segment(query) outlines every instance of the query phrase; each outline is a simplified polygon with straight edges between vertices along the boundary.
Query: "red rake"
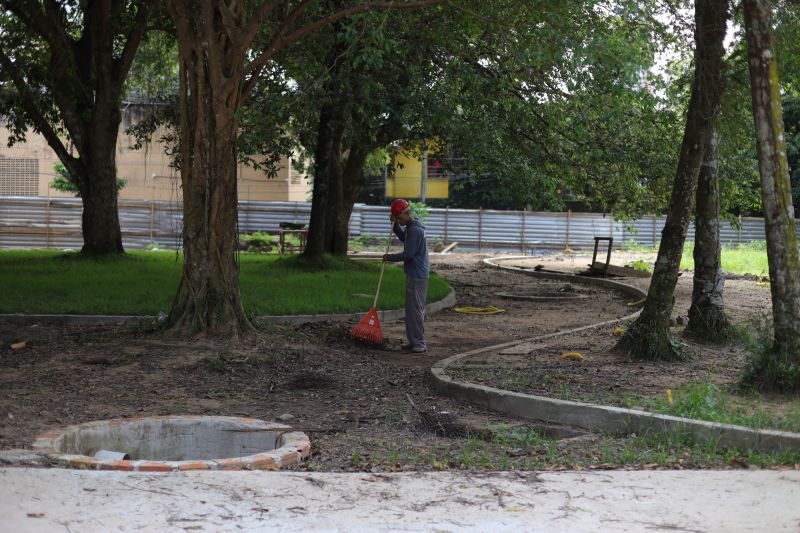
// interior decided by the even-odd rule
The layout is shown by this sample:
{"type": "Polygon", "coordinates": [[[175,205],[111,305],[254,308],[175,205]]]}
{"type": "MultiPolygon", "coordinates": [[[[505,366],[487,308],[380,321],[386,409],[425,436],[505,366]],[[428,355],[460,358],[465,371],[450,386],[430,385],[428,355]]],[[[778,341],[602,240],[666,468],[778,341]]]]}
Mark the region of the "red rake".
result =
{"type": "MultiPolygon", "coordinates": [[[[381,271],[374,301],[373,306],[356,326],[350,332],[351,336],[359,340],[378,345],[384,343],[384,337],[381,328],[376,307],[378,302],[386,261],[382,261],[381,271]]],[[[391,232],[390,230],[389,241],[387,244],[386,253],[388,253],[391,240],[391,232]]]]}

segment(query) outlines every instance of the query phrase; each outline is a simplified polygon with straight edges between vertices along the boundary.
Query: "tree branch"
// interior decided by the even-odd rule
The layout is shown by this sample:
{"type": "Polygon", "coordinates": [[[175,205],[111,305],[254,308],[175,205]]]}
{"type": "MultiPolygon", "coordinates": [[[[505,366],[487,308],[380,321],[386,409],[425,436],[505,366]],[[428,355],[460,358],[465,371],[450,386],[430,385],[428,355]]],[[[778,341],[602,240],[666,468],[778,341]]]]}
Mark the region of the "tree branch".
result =
{"type": "Polygon", "coordinates": [[[120,88],[124,82],[134,59],[138,48],[147,30],[147,24],[149,17],[151,8],[156,0],[146,0],[141,3],[139,8],[132,28],[127,38],[121,55],[115,63],[115,72],[117,76],[116,85],[117,92],[120,92],[120,88]]]}
{"type": "MultiPolygon", "coordinates": [[[[262,54],[245,67],[245,75],[252,75],[251,79],[247,83],[247,93],[257,81],[258,74],[270,59],[280,50],[289,46],[308,34],[320,28],[352,15],[363,13],[380,9],[405,9],[426,7],[446,2],[450,0],[420,0],[411,2],[372,2],[339,11],[300,28],[287,36],[283,35],[285,23],[275,33],[269,45],[262,54]]],[[[301,5],[306,4],[309,0],[305,0],[301,5]]]]}

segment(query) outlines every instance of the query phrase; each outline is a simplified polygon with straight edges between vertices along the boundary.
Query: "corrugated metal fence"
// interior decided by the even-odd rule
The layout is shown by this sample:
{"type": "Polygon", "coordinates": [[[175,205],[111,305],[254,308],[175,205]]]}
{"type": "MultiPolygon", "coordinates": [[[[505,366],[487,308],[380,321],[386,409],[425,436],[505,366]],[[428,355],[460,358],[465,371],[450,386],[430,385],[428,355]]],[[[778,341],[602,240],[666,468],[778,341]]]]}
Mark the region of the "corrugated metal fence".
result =
{"type": "MultiPolygon", "coordinates": [[[[582,249],[594,247],[594,237],[612,237],[616,247],[631,239],[644,246],[652,246],[658,243],[665,220],[662,216],[645,217],[629,222],[616,221],[610,214],[479,210],[432,208],[425,222],[429,241],[458,242],[460,247],[491,250],[518,251],[524,254],[537,249],[582,249]]],[[[80,198],[0,197],[0,248],[80,248],[82,244],[81,225],[82,208],[80,198]]],[[[144,248],[151,244],[172,248],[180,247],[182,213],[180,205],[174,202],[120,201],[119,210],[124,246],[129,249],[144,248]]],[[[311,208],[309,203],[293,202],[239,202],[239,233],[261,231],[278,234],[281,222],[308,223],[311,208]]],[[[382,238],[388,230],[388,207],[356,205],[351,218],[351,236],[368,235],[382,238]]],[[[762,218],[741,218],[739,228],[724,222],[721,232],[722,243],[738,243],[765,239],[764,223],[762,218]]],[[[695,229],[691,226],[688,238],[693,238],[695,229]]]]}

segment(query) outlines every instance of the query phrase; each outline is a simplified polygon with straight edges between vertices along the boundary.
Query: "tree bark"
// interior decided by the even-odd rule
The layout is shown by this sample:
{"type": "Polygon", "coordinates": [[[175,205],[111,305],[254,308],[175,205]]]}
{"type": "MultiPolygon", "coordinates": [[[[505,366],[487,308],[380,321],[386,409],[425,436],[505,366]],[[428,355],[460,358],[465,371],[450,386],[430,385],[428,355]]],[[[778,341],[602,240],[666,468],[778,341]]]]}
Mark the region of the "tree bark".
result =
{"type": "Polygon", "coordinates": [[[718,181],[719,157],[719,134],[715,125],[711,126],[708,137],[704,156],[699,175],[696,200],[694,259],[695,264],[692,299],[688,314],[689,318],[687,332],[699,338],[718,339],[724,335],[729,325],[724,306],[723,293],[725,280],[721,265],[720,224],[720,202],[718,181]]]}
{"type": "Polygon", "coordinates": [[[328,245],[325,252],[338,256],[346,256],[348,250],[350,221],[355,201],[364,184],[364,172],[363,167],[371,147],[352,142],[347,153],[339,174],[331,176],[337,180],[332,188],[335,192],[334,199],[331,203],[332,207],[328,214],[328,226],[330,230],[328,245]]]}
{"type": "Polygon", "coordinates": [[[317,141],[315,148],[314,177],[312,196],[312,204],[306,248],[303,253],[304,257],[312,262],[320,262],[324,254],[329,252],[334,228],[331,219],[336,208],[336,204],[340,202],[341,181],[342,165],[341,161],[342,143],[344,132],[344,115],[343,106],[333,102],[323,104],[320,113],[317,141]]]}
{"type": "Polygon", "coordinates": [[[89,122],[83,124],[85,143],[80,149],[81,157],[85,171],[78,179],[83,206],[82,222],[83,242],[82,254],[96,255],[124,253],[119,222],[116,159],[116,147],[121,116],[119,108],[119,94],[109,88],[99,90],[95,109],[89,122]]]}
{"type": "Polygon", "coordinates": [[[619,345],[632,356],[644,359],[674,359],[684,357],[669,333],[669,321],[674,303],[674,290],[677,283],[679,267],[695,195],[699,171],[705,149],[707,134],[712,119],[717,112],[721,91],[721,75],[724,49],[723,45],[727,16],[728,0],[698,0],[695,4],[696,30],[695,71],[683,140],[668,213],[647,298],[641,315],[627,331],[619,345]]]}
{"type": "Polygon", "coordinates": [[[800,364],[800,265],[785,141],[777,67],[772,46],[771,3],[763,0],[744,0],[745,24],[754,121],[755,125],[763,207],[764,212],[773,312],[775,348],[780,356],[785,357],[794,365],[800,364]]]}
{"type": "MultiPolygon", "coordinates": [[[[235,338],[253,329],[245,314],[240,298],[239,267],[236,258],[238,199],[235,152],[237,128],[236,112],[240,105],[243,64],[235,61],[231,51],[235,49],[223,27],[215,17],[206,12],[212,8],[208,4],[201,10],[195,9],[194,2],[170,2],[170,13],[178,28],[180,55],[181,158],[180,167],[183,192],[183,232],[184,262],[182,276],[166,325],[171,332],[181,335],[217,335],[235,338]]],[[[242,16],[235,9],[231,16],[242,16]]]]}

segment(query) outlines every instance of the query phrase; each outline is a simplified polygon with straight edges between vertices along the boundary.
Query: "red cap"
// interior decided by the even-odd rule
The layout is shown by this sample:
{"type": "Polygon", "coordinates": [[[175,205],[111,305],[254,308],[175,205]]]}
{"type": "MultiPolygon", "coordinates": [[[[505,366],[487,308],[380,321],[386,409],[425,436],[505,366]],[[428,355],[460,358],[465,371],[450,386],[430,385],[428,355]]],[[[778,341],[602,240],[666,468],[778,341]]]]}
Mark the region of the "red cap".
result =
{"type": "Polygon", "coordinates": [[[403,199],[397,199],[392,202],[391,207],[391,212],[392,216],[396,217],[409,208],[409,202],[403,199]]]}

